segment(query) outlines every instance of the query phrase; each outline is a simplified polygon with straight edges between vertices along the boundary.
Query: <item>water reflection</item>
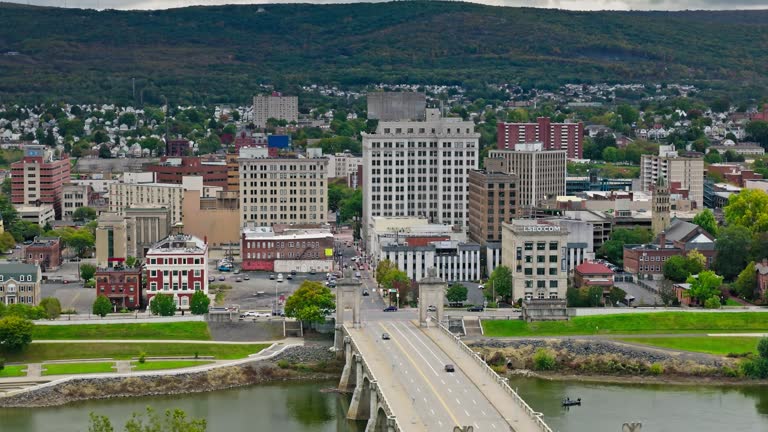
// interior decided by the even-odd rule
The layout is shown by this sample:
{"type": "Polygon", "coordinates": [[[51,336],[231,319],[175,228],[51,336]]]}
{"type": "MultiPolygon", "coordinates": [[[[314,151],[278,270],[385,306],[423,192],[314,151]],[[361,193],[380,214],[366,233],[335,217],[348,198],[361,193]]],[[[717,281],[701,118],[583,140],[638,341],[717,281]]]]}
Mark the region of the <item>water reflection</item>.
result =
{"type": "Polygon", "coordinates": [[[300,391],[287,394],[286,399],[286,406],[288,409],[288,413],[300,423],[307,426],[322,424],[334,419],[334,414],[330,405],[329,395],[319,391],[303,392],[300,391]]]}

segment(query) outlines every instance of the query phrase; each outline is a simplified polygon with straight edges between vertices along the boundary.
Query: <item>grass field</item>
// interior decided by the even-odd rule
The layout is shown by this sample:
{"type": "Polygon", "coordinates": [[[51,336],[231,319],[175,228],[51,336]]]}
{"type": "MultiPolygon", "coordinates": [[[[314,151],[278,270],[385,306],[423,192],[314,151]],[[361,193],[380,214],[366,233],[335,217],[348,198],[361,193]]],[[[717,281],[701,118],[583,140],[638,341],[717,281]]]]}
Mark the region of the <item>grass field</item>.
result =
{"type": "Polygon", "coordinates": [[[227,344],[161,343],[32,343],[21,352],[0,353],[8,362],[38,362],[48,360],[83,359],[96,358],[128,359],[139,356],[142,351],[147,357],[158,356],[194,356],[197,352],[198,356],[213,356],[217,359],[234,359],[243,358],[251,354],[257,353],[269,346],[268,344],[227,344]]]}
{"type": "Polygon", "coordinates": [[[81,363],[59,364],[47,364],[43,365],[43,375],[53,375],[76,374],[101,373],[110,372],[115,372],[114,366],[114,362],[94,362],[92,363],[81,363]]]}
{"type": "Polygon", "coordinates": [[[653,338],[621,338],[622,341],[655,346],[657,347],[719,355],[726,355],[730,353],[739,353],[756,352],[757,345],[760,338],[754,337],[675,337],[653,338]]]}
{"type": "Polygon", "coordinates": [[[490,320],[482,321],[485,337],[514,337],[537,336],[606,334],[648,334],[730,332],[743,332],[768,331],[768,313],[755,313],[745,312],[723,313],[661,312],[657,313],[647,313],[575,317],[568,321],[541,322],[531,323],[514,320],[490,320]]]}
{"type": "Polygon", "coordinates": [[[16,365],[12,366],[5,366],[3,370],[0,370],[0,378],[19,377],[26,376],[26,372],[27,366],[25,365],[16,365]]]}
{"type": "Polygon", "coordinates": [[[204,365],[212,363],[211,361],[181,360],[176,361],[147,361],[142,364],[138,362],[133,362],[132,365],[134,371],[162,370],[165,369],[174,369],[191,367],[204,365]]]}
{"type": "Polygon", "coordinates": [[[141,339],[164,340],[210,340],[211,338],[206,322],[178,322],[176,323],[147,323],[125,324],[93,324],[71,325],[36,325],[33,334],[33,340],[61,340],[100,339],[108,340],[117,339],[141,339]]]}
{"type": "Polygon", "coordinates": [[[726,301],[725,305],[728,306],[745,306],[741,303],[740,303],[732,298],[731,299],[730,297],[726,299],[726,301]]]}

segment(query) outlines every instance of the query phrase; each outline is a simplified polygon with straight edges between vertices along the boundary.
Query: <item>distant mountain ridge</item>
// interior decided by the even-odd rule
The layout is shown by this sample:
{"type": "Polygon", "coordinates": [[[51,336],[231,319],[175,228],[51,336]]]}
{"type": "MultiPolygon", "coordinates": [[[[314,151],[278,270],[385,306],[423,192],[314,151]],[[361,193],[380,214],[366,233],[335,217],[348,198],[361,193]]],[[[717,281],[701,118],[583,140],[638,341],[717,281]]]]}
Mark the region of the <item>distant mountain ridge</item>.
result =
{"type": "Polygon", "coordinates": [[[527,86],[551,87],[570,82],[681,82],[721,88],[766,87],[768,56],[768,11],[614,12],[580,12],[542,9],[493,7],[469,3],[422,1],[408,2],[319,5],[298,4],[196,7],[157,11],[103,11],[34,7],[0,2],[0,101],[36,101],[48,99],[82,102],[106,101],[129,102],[133,99],[131,79],[136,78],[136,99],[158,102],[162,95],[191,103],[246,100],[259,82],[275,83],[279,88],[306,83],[353,85],[383,82],[408,83],[518,82],[527,86]]]}

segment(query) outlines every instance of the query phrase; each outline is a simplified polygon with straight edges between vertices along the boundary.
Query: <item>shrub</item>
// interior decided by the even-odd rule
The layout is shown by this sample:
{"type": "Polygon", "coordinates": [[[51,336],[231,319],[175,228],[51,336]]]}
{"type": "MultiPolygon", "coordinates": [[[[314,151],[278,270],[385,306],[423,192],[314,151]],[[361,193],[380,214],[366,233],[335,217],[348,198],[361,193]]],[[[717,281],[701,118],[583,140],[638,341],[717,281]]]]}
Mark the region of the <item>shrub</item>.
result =
{"type": "Polygon", "coordinates": [[[740,371],[737,369],[732,368],[727,366],[723,366],[721,370],[722,375],[726,377],[737,378],[740,376],[740,371]]]}
{"type": "Polygon", "coordinates": [[[0,346],[5,351],[12,351],[21,350],[31,343],[34,324],[30,321],[19,316],[10,316],[0,319],[0,346]]]}
{"type": "Polygon", "coordinates": [[[533,357],[534,369],[539,371],[548,370],[554,370],[556,367],[556,362],[555,355],[551,351],[541,348],[536,351],[533,357]]]}
{"type": "Polygon", "coordinates": [[[69,308],[69,309],[62,310],[61,314],[64,315],[77,315],[78,312],[73,308],[69,308]]]}
{"type": "Polygon", "coordinates": [[[0,358],[0,370],[1,372],[4,368],[5,364],[5,360],[4,358],[0,358]]]}
{"type": "Polygon", "coordinates": [[[195,351],[194,356],[195,359],[199,359],[199,352],[197,351],[195,351]]]}
{"type": "Polygon", "coordinates": [[[277,366],[281,368],[282,369],[287,369],[290,365],[289,361],[284,359],[282,359],[277,362],[277,366]]]}
{"type": "Polygon", "coordinates": [[[716,296],[712,296],[705,301],[704,306],[707,309],[718,309],[722,306],[721,305],[720,299],[716,296]]]}
{"type": "Polygon", "coordinates": [[[658,363],[654,363],[649,367],[649,372],[653,375],[660,375],[664,373],[664,368],[662,364],[658,363]]]}
{"type": "Polygon", "coordinates": [[[138,359],[138,361],[140,364],[144,364],[146,361],[146,353],[144,352],[140,352],[138,359]]]}

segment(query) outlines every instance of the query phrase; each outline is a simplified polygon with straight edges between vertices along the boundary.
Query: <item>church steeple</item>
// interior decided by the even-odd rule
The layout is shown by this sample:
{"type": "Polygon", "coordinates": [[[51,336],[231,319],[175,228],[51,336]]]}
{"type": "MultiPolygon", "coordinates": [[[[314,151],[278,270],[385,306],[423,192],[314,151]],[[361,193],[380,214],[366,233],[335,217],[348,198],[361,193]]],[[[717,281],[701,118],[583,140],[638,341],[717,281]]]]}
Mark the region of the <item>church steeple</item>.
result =
{"type": "Polygon", "coordinates": [[[663,231],[667,229],[670,223],[670,197],[669,190],[665,182],[664,177],[660,175],[657,181],[652,194],[653,211],[652,218],[652,229],[654,236],[658,236],[663,231]]]}

